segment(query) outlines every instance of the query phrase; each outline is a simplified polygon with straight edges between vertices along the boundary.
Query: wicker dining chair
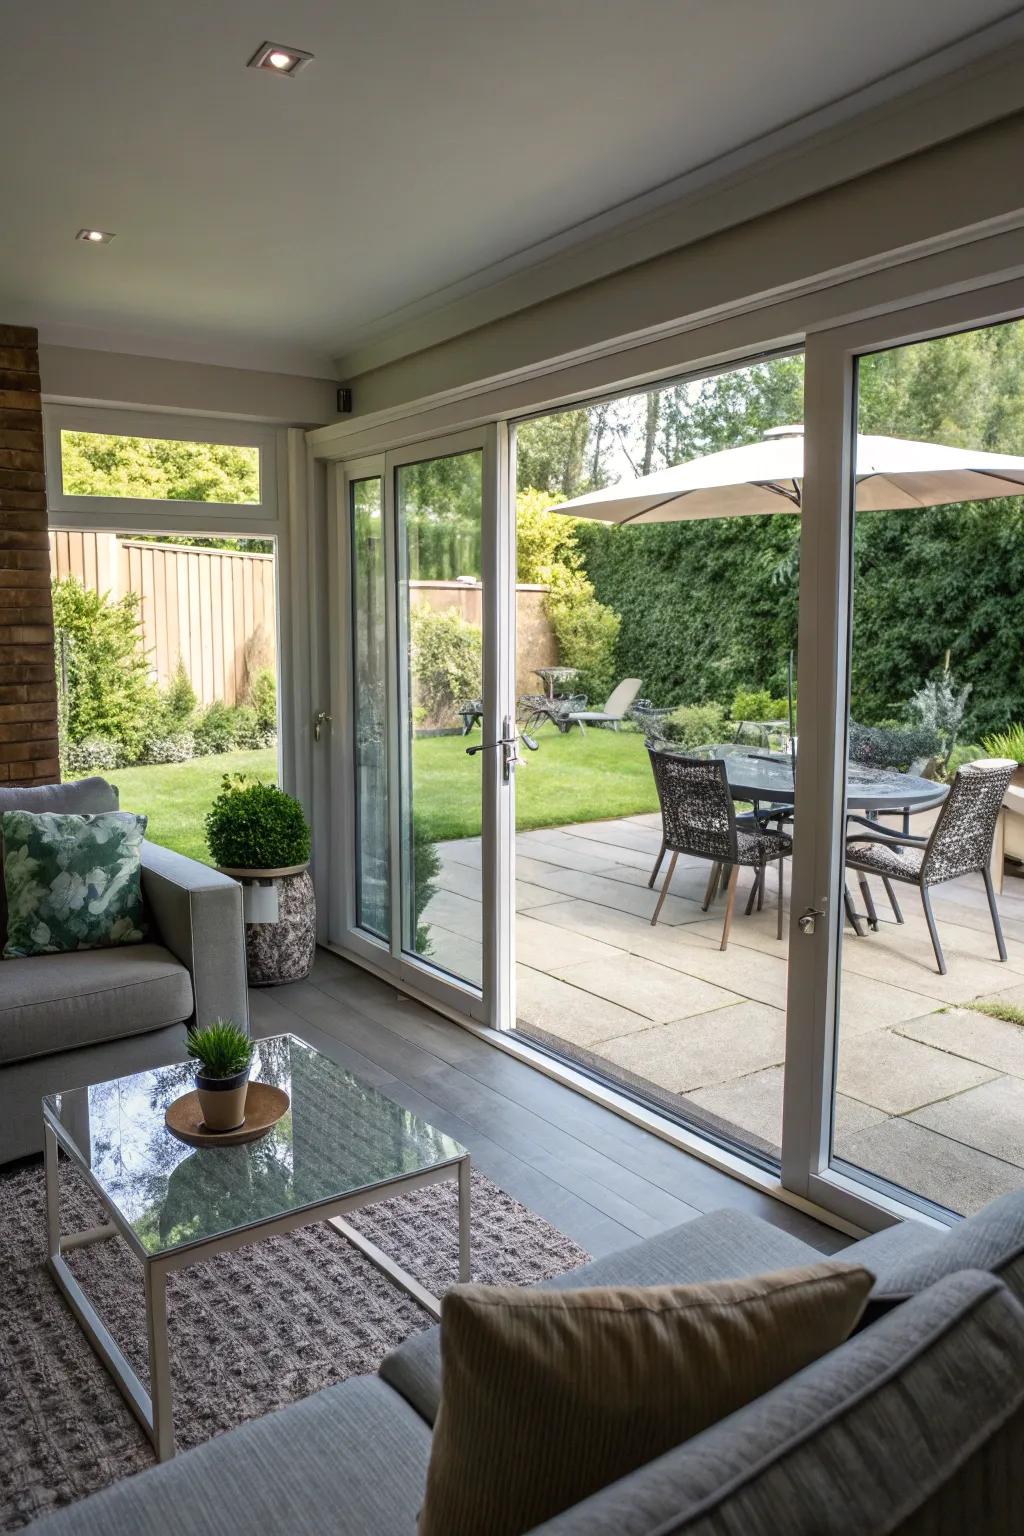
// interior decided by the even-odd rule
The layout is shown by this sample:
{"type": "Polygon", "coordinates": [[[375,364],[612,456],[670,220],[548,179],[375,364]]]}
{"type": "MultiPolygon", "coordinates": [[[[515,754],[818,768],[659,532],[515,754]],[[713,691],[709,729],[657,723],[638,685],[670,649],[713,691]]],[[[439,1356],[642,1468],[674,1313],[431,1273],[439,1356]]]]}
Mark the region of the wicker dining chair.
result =
{"type": "MultiPolygon", "coordinates": [[[[997,821],[1010,778],[1018,765],[1008,760],[990,760],[965,765],[957,773],[929,836],[857,833],[846,840],[846,867],[856,870],[869,916],[874,912],[866,877],[871,874],[918,886],[939,974],[948,973],[929,895],[932,886],[978,872],[983,878],[1000,959],[1006,962],[1007,954],[991,877],[990,864],[997,821]]],[[[902,914],[895,899],[891,897],[896,921],[902,923],[902,914]]]]}
{"type": "Polygon", "coordinates": [[[720,868],[729,867],[726,907],[720,949],[727,949],[733,915],[740,867],[754,868],[756,883],[762,880],[768,862],[779,861],[778,937],[782,939],[783,911],[783,862],[792,850],[792,840],[781,831],[771,832],[752,819],[746,827],[738,824],[724,762],[720,759],[685,757],[648,747],[662,814],[664,847],[672,855],[651,923],[656,925],[669,890],[679,854],[709,860],[711,867],[702,910],[707,910],[720,868]]]}

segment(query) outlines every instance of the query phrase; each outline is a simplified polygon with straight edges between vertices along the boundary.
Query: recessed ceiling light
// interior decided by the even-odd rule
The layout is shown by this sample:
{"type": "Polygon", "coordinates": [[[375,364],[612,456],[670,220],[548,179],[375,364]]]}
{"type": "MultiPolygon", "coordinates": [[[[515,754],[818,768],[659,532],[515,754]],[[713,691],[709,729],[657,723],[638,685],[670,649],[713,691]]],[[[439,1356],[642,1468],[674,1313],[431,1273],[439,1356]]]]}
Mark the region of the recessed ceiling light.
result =
{"type": "Polygon", "coordinates": [[[248,62],[248,67],[267,70],[272,73],[287,77],[291,77],[298,73],[312,58],[312,54],[298,49],[269,42],[263,42],[248,62]]]}
{"type": "Polygon", "coordinates": [[[83,228],[78,231],[75,237],[78,240],[96,244],[101,243],[107,244],[115,237],[113,233],[95,229],[83,228]]]}

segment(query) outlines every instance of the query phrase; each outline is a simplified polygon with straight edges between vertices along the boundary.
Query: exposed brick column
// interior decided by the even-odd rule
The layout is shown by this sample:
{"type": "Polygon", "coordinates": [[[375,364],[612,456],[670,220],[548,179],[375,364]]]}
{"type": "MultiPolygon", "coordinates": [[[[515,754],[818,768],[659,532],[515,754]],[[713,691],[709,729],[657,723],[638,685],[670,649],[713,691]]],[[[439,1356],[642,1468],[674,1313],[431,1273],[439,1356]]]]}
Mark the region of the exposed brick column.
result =
{"type": "Polygon", "coordinates": [[[24,327],[0,326],[0,784],[28,785],[59,780],[56,690],[40,388],[36,330],[24,327]]]}

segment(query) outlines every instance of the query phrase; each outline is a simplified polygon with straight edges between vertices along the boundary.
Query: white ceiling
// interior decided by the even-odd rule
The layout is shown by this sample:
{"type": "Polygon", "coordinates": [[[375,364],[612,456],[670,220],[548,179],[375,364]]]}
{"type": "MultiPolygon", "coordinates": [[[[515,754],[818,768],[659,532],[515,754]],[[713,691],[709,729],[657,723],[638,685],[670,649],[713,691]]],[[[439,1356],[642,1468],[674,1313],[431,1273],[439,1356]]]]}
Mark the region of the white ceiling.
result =
{"type": "Polygon", "coordinates": [[[899,69],[1017,9],[1005,0],[363,0],[50,0],[34,5],[1,0],[0,140],[5,146],[0,172],[0,320],[38,324],[48,340],[329,374],[331,357],[388,326],[388,317],[490,267],[596,215],[899,69]],[[296,80],[285,80],[243,66],[264,38],[310,50],[316,58],[296,80]],[[115,231],[110,246],[87,246],[72,239],[81,225],[115,231]]]}

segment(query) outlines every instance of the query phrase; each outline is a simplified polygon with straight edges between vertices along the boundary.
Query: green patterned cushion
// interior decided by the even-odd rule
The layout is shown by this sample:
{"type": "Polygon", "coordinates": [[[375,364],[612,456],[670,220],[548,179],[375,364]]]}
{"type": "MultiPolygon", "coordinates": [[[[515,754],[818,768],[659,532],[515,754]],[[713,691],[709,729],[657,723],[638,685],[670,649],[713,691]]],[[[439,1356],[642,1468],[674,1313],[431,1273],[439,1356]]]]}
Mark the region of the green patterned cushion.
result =
{"type": "Polygon", "coordinates": [[[121,812],[80,815],[13,810],[3,813],[4,876],[8,909],[8,932],[3,954],[5,959],[141,942],[145,932],[141,894],[141,850],[148,818],[121,812]]]}

